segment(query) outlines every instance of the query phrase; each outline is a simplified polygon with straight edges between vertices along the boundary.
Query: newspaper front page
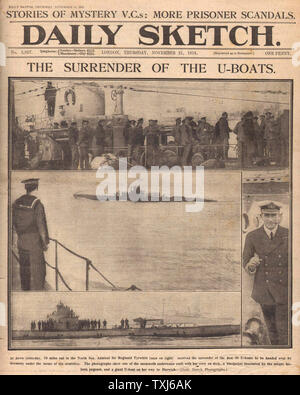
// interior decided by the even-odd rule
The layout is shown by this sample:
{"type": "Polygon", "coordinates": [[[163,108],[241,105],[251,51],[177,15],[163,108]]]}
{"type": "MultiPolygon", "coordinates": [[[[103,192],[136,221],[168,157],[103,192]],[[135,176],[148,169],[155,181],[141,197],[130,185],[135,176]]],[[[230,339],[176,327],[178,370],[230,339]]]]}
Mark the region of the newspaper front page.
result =
{"type": "MultiPolygon", "coordinates": [[[[299,224],[299,135],[300,5],[298,1],[156,1],[25,1],[1,0],[0,53],[1,97],[1,195],[0,328],[0,373],[5,374],[194,375],[225,374],[299,374],[300,358],[299,353],[300,309],[298,228],[299,224]]],[[[124,389],[125,384],[113,380],[110,385],[124,389]]],[[[175,379],[168,388],[180,385],[175,379]]]]}

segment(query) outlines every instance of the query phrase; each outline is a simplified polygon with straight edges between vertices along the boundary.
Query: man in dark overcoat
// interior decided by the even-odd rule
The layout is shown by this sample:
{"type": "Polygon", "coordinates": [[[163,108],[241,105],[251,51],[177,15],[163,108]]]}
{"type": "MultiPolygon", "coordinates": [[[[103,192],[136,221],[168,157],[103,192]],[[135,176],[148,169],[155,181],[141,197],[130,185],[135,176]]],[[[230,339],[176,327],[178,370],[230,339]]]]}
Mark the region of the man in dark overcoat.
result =
{"type": "Polygon", "coordinates": [[[280,225],[282,215],[280,204],[272,202],[264,202],[260,207],[263,224],[261,227],[247,234],[243,254],[243,265],[248,274],[254,275],[254,281],[252,293],[252,297],[256,302],[260,304],[267,328],[271,344],[274,345],[288,345],[289,301],[289,274],[288,241],[288,230],[280,225]]]}

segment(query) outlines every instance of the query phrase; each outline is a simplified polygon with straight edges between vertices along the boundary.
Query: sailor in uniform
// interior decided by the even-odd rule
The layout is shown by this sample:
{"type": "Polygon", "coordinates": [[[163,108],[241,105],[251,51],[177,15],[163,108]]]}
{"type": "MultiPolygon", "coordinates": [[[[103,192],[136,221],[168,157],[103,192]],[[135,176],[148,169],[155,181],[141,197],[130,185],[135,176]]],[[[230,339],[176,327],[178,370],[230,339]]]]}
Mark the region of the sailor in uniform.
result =
{"type": "Polygon", "coordinates": [[[39,179],[33,178],[21,181],[25,186],[26,194],[17,199],[14,203],[12,209],[12,218],[13,226],[18,236],[18,245],[20,269],[21,287],[23,291],[34,291],[43,290],[45,285],[46,268],[45,264],[44,253],[47,249],[49,242],[48,230],[47,225],[44,207],[38,198],[31,193],[38,189],[38,185],[39,179]]]}
{"type": "Polygon", "coordinates": [[[274,345],[288,345],[288,321],[289,323],[288,282],[289,265],[288,260],[288,229],[280,226],[282,216],[280,204],[269,201],[260,205],[261,215],[263,226],[247,234],[243,254],[243,265],[248,274],[254,275],[254,281],[252,293],[252,297],[256,302],[260,304],[267,328],[271,344],[274,345]]]}
{"type": "Polygon", "coordinates": [[[181,157],[182,166],[188,166],[190,157],[192,151],[193,135],[193,130],[192,125],[193,117],[191,116],[187,116],[183,121],[181,126],[180,127],[180,134],[181,140],[179,144],[183,146],[182,159],[181,157]]]}
{"type": "Polygon", "coordinates": [[[144,135],[146,138],[146,166],[150,166],[148,167],[155,166],[157,163],[158,154],[159,142],[159,129],[157,124],[157,120],[149,120],[149,126],[145,127],[144,132],[143,130],[144,135]]]}

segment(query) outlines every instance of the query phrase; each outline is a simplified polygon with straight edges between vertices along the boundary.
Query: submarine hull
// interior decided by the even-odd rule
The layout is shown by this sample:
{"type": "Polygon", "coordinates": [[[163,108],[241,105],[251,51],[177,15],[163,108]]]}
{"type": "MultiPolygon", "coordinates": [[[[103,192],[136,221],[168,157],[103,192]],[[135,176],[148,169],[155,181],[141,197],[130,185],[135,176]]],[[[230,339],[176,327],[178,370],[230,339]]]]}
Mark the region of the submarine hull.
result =
{"type": "Polygon", "coordinates": [[[38,331],[16,330],[12,332],[12,336],[13,340],[27,340],[55,339],[90,338],[113,337],[125,337],[123,336],[132,337],[150,336],[157,337],[214,337],[235,335],[240,333],[240,325],[211,325],[213,326],[181,327],[169,327],[139,328],[121,329],[117,328],[109,329],[87,330],[45,331],[38,331]]]}

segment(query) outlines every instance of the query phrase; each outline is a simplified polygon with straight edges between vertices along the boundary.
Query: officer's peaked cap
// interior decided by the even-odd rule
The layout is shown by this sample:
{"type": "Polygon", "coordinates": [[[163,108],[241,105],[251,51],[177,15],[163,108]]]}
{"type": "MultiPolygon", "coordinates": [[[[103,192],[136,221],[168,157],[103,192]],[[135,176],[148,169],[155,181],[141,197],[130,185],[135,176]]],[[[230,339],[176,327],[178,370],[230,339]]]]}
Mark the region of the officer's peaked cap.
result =
{"type": "Polygon", "coordinates": [[[20,182],[26,185],[38,185],[39,181],[39,178],[33,178],[29,179],[23,180],[20,182]]]}
{"type": "Polygon", "coordinates": [[[261,212],[264,213],[276,213],[280,212],[282,206],[276,202],[270,201],[271,202],[264,203],[260,205],[261,212]]]}
{"type": "Polygon", "coordinates": [[[254,112],[250,111],[245,114],[245,118],[252,118],[253,117],[253,113],[254,112]]]}

